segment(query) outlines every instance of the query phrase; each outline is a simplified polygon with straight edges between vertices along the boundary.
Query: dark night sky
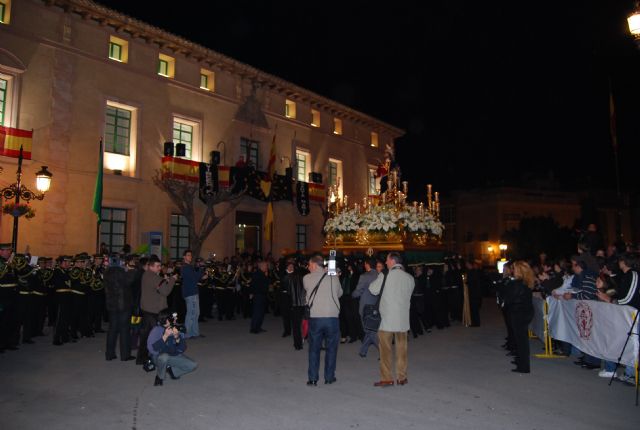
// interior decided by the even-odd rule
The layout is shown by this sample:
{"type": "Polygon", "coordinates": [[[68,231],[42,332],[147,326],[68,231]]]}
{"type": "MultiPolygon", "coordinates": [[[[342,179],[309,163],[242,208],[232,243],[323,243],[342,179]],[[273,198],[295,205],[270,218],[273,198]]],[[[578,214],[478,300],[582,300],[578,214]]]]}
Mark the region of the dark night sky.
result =
{"type": "Polygon", "coordinates": [[[614,159],[609,137],[608,80],[611,76],[616,105],[622,189],[639,188],[636,167],[640,158],[640,54],[626,28],[626,17],[633,9],[633,1],[533,2],[498,1],[494,2],[432,0],[425,2],[384,2],[378,6],[369,1],[263,2],[240,0],[229,2],[181,2],[179,7],[151,8],[146,3],[123,0],[100,1],[107,6],[186,38],[407,130],[407,135],[397,142],[397,158],[415,192],[428,182],[443,190],[530,183],[531,179],[554,177],[565,189],[615,187],[614,159]]]}

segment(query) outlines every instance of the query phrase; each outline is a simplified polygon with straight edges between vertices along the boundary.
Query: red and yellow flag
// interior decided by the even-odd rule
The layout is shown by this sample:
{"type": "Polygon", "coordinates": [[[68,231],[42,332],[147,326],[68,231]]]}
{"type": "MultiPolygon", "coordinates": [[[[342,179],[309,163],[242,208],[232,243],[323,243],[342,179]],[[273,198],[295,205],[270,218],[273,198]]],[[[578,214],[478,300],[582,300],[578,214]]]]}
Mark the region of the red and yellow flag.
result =
{"type": "Polygon", "coordinates": [[[31,159],[33,131],[22,130],[20,129],[0,126],[0,155],[9,157],[18,158],[21,145],[23,148],[23,158],[28,160],[31,159]]]}
{"type": "Polygon", "coordinates": [[[230,167],[228,166],[218,166],[218,175],[219,187],[223,189],[229,188],[230,184],[230,167]]]}
{"type": "Polygon", "coordinates": [[[199,183],[200,179],[199,172],[199,163],[194,161],[187,160],[180,158],[166,156],[162,158],[162,173],[164,177],[169,177],[180,180],[199,183]]]}
{"type": "Polygon", "coordinates": [[[309,200],[312,201],[324,202],[326,198],[325,193],[325,187],[323,184],[313,183],[308,183],[309,196],[309,200]]]}

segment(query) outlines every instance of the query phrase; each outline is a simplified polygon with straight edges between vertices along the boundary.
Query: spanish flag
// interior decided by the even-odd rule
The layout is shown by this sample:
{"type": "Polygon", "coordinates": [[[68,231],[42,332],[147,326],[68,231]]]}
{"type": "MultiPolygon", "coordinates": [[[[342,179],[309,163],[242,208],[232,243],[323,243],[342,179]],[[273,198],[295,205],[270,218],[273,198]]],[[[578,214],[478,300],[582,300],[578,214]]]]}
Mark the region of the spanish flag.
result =
{"type": "Polygon", "coordinates": [[[174,157],[166,156],[162,158],[162,176],[185,181],[199,183],[200,179],[199,170],[199,163],[192,161],[174,157]]]}
{"type": "Polygon", "coordinates": [[[320,202],[324,202],[325,198],[325,188],[323,184],[313,183],[309,183],[308,190],[309,188],[309,200],[314,201],[320,202]]]}
{"type": "Polygon", "coordinates": [[[230,167],[228,166],[218,166],[218,174],[219,188],[221,189],[225,189],[229,188],[230,184],[230,167]]]}
{"type": "Polygon", "coordinates": [[[21,145],[23,148],[23,159],[31,160],[32,142],[33,131],[29,131],[13,128],[0,126],[0,155],[9,157],[18,158],[19,156],[21,145]]]}

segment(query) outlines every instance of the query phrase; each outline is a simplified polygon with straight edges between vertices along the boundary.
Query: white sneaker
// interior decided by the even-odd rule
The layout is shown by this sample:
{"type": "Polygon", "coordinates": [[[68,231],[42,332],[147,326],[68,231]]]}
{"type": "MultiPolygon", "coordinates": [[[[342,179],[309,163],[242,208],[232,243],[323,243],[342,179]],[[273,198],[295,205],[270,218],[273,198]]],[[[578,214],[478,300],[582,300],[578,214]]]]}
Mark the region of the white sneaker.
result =
{"type": "Polygon", "coordinates": [[[598,376],[604,378],[610,378],[616,374],[612,371],[607,371],[604,369],[603,369],[599,371],[598,376]]]}

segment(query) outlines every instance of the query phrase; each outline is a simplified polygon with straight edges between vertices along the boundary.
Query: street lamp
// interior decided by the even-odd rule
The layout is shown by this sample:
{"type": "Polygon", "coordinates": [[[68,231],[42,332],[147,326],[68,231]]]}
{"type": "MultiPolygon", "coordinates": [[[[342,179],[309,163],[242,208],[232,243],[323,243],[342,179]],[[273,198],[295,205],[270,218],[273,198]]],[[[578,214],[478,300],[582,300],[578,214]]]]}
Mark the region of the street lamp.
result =
{"type": "MultiPolygon", "coordinates": [[[[19,204],[21,199],[27,202],[34,200],[43,200],[45,193],[49,190],[52,178],[52,173],[47,170],[47,166],[43,166],[36,174],[36,185],[37,193],[30,190],[22,183],[22,172],[23,148],[21,145],[18,159],[17,180],[16,182],[0,190],[0,195],[6,200],[15,199],[15,206],[19,204]]],[[[14,214],[12,241],[12,249],[15,253],[17,249],[18,225],[19,215],[14,214]]]]}

